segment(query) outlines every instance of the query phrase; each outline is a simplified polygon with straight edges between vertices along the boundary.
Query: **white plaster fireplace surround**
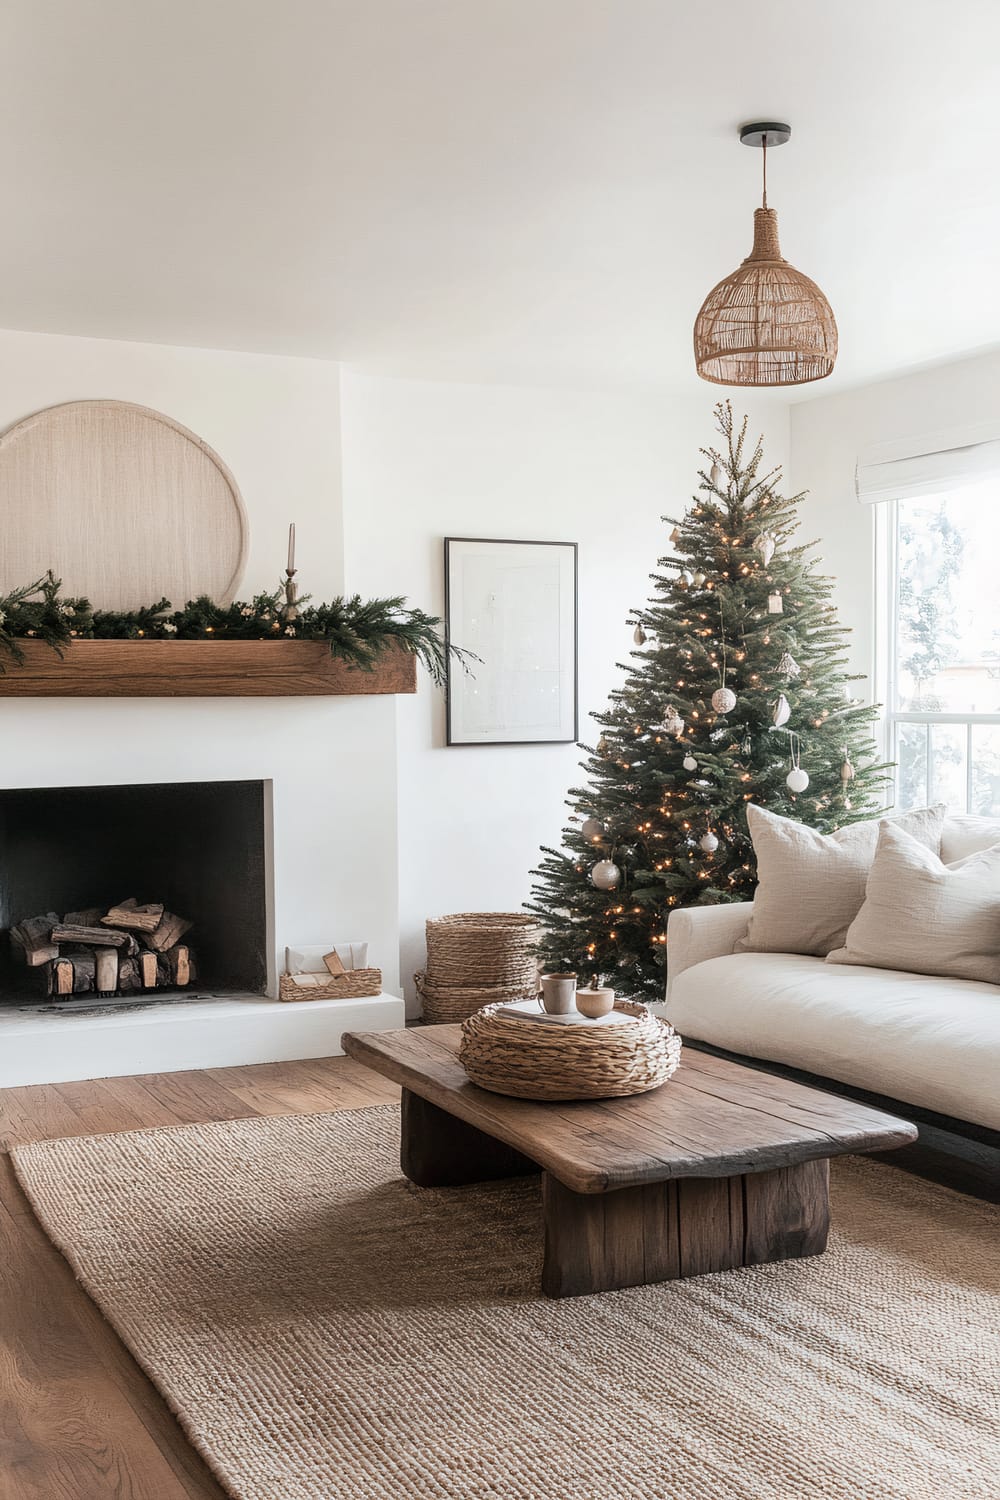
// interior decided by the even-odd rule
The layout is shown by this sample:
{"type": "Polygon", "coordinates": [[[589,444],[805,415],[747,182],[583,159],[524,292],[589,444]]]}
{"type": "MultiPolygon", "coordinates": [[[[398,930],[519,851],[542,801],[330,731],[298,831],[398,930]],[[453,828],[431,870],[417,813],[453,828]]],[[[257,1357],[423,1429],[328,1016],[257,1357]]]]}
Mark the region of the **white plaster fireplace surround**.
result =
{"type": "Polygon", "coordinates": [[[311,699],[9,699],[0,703],[0,787],[13,788],[250,780],[265,782],[269,849],[268,996],[177,1004],[83,1019],[0,1008],[0,1086],[328,1055],[341,1051],[339,1036],[346,1029],[372,1029],[403,1024],[399,985],[395,702],[390,696],[311,699]],[[283,1004],[274,998],[285,946],[367,939],[370,963],[383,970],[383,996],[367,1000],[283,1004]]]}

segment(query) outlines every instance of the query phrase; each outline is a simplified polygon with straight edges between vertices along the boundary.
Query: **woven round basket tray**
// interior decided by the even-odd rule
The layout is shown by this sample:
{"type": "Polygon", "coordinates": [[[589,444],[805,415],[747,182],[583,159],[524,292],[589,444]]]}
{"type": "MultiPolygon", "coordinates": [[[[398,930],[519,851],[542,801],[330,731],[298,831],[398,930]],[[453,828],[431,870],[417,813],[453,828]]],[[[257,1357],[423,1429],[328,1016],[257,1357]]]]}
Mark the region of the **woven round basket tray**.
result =
{"type": "Polygon", "coordinates": [[[535,993],[537,965],[535,952],[541,929],[535,918],[521,913],[459,913],[426,920],[427,955],[426,982],[434,989],[456,988],[479,989],[503,986],[509,993],[535,993]]]}
{"type": "Polygon", "coordinates": [[[635,1018],[634,1026],[558,1025],[500,1012],[496,1005],[486,1007],[463,1021],[459,1058],[472,1082],[494,1093],[542,1101],[577,1100],[622,1097],[646,1092],[663,1084],[676,1070],[681,1056],[681,1039],[668,1023],[654,1016],[642,1005],[618,1000],[615,1009],[635,1018]]]}

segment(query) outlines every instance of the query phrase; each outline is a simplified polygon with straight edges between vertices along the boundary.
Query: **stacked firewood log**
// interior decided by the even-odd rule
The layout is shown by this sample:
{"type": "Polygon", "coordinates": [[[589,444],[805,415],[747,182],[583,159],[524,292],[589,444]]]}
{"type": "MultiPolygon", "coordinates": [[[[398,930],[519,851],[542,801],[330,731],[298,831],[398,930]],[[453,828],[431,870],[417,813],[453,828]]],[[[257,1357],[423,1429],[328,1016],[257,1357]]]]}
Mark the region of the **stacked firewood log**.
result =
{"type": "Polygon", "coordinates": [[[50,912],[26,919],[9,929],[13,956],[36,975],[42,992],[55,998],[94,993],[107,996],[124,995],[161,988],[186,988],[196,977],[194,957],[188,944],[181,941],[193,923],[165,910],[163,903],[141,905],[131,897],[106,910],[99,907],[59,914],[50,912]]]}

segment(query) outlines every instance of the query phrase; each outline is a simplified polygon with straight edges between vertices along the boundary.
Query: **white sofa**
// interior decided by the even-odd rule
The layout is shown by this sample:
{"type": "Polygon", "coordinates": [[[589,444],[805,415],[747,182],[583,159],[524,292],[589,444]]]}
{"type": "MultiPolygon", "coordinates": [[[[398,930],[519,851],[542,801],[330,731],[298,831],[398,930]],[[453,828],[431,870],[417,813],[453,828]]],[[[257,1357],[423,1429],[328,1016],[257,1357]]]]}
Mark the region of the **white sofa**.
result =
{"type": "MultiPolygon", "coordinates": [[[[829,964],[819,957],[733,951],[746,932],[753,905],[744,903],[673,910],[668,923],[668,988],[663,1012],[684,1037],[748,1057],[780,1064],[991,1131],[1000,1132],[1000,986],[870,967],[829,964]]],[[[1000,841],[1000,822],[957,815],[946,820],[940,856],[946,863],[1000,841]]]]}

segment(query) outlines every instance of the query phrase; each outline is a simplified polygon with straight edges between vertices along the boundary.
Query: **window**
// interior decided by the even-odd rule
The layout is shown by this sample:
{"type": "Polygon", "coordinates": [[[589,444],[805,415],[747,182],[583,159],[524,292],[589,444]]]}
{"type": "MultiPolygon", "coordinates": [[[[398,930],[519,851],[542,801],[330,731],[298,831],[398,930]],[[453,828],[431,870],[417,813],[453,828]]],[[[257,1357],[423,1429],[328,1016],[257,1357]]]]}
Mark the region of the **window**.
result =
{"type": "Polygon", "coordinates": [[[897,763],[895,805],[901,810],[942,801],[953,811],[1000,816],[1000,477],[998,473],[955,488],[889,501],[878,506],[883,607],[882,671],[889,758],[897,763]]]}

